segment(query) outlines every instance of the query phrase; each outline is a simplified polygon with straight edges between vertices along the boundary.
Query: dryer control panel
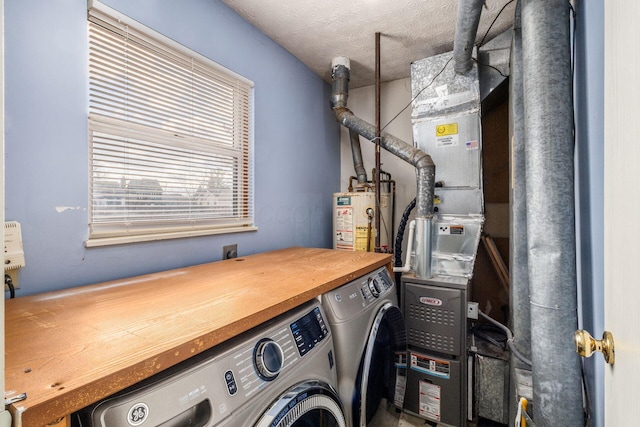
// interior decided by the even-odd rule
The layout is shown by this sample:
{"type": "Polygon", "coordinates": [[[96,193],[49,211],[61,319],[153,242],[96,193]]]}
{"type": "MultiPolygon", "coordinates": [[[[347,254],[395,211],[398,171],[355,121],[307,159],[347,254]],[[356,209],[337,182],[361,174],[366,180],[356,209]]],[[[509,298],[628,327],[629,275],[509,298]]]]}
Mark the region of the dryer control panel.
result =
{"type": "Polygon", "coordinates": [[[382,267],[377,270],[359,278],[323,295],[322,300],[326,309],[331,311],[336,320],[343,321],[352,318],[372,305],[391,296],[395,297],[394,283],[386,267],[382,267]]]}

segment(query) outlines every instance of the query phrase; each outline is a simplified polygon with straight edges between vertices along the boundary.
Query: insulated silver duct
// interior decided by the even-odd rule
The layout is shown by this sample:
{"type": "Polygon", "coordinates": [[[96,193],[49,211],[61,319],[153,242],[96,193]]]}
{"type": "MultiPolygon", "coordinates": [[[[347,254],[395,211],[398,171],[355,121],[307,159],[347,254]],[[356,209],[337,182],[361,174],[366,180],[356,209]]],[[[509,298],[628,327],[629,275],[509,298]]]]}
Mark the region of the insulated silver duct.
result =
{"type": "MultiPolygon", "coordinates": [[[[435,170],[435,165],[429,155],[396,137],[383,131],[380,135],[380,146],[391,153],[416,167],[417,183],[416,208],[415,273],[418,278],[431,278],[431,232],[434,202],[435,170]]],[[[337,121],[350,130],[371,141],[376,141],[376,133],[375,126],[357,117],[347,108],[348,86],[350,75],[350,62],[348,58],[339,57],[332,60],[332,84],[331,107],[335,114],[337,121]]]]}
{"type": "Polygon", "coordinates": [[[524,117],[522,54],[522,38],[520,22],[520,7],[518,2],[514,24],[511,62],[510,95],[510,123],[511,147],[511,179],[512,185],[510,197],[511,208],[510,213],[510,234],[511,258],[510,262],[511,280],[510,299],[512,329],[514,336],[514,343],[520,352],[527,358],[531,359],[530,316],[527,241],[526,182],[525,132],[524,117]]]}
{"type": "MultiPolygon", "coordinates": [[[[517,2],[513,28],[510,63],[511,67],[509,85],[509,116],[511,143],[510,148],[511,159],[510,222],[510,318],[510,324],[514,337],[513,345],[527,359],[531,360],[531,330],[530,297],[528,271],[526,193],[526,166],[523,87],[522,40],[520,2],[517,2]]],[[[510,380],[509,420],[515,419],[520,396],[531,399],[531,395],[521,396],[519,368],[530,372],[531,366],[525,366],[512,352],[510,359],[510,380]]]]}
{"type": "Polygon", "coordinates": [[[457,74],[466,74],[472,68],[472,61],[471,57],[474,46],[483,5],[485,0],[460,0],[458,6],[456,29],[454,44],[454,69],[457,74]]]}
{"type": "Polygon", "coordinates": [[[533,394],[533,419],[538,427],[562,426],[584,426],[582,383],[579,357],[575,350],[572,337],[577,325],[576,233],[575,227],[573,114],[569,4],[566,0],[522,0],[521,8],[526,157],[528,267],[530,292],[533,394]]]}

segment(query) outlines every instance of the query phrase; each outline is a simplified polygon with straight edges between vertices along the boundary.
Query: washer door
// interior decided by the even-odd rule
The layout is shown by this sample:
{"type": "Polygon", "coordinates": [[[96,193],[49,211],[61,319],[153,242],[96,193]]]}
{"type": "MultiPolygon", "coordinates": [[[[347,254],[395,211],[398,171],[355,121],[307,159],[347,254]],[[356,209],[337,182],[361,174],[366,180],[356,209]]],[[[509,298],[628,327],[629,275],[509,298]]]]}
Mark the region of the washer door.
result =
{"type": "Polygon", "coordinates": [[[344,417],[341,404],[337,394],[332,387],[322,381],[307,381],[294,387],[280,397],[267,411],[255,425],[255,427],[345,427],[346,423],[344,417]]]}
{"type": "Polygon", "coordinates": [[[388,301],[378,311],[371,328],[356,380],[356,391],[353,403],[353,426],[364,427],[372,421],[384,399],[401,407],[405,395],[396,391],[396,382],[399,375],[406,375],[406,362],[407,340],[405,324],[400,309],[388,301]],[[395,362],[405,363],[405,369],[400,369],[395,362]]]}

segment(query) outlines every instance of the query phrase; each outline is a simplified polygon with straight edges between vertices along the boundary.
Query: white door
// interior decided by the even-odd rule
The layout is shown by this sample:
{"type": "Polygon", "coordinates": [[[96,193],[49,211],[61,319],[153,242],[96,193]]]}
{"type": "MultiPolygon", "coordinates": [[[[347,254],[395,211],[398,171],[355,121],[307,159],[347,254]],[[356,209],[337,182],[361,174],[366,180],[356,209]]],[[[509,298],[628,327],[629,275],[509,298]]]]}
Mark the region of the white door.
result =
{"type": "Polygon", "coordinates": [[[640,69],[639,53],[640,49],[640,3],[636,0],[605,0],[605,36],[604,45],[605,69],[605,124],[604,131],[605,139],[604,228],[605,249],[605,329],[612,332],[615,343],[615,366],[605,366],[605,427],[637,425],[640,399],[640,169],[640,69]]]}

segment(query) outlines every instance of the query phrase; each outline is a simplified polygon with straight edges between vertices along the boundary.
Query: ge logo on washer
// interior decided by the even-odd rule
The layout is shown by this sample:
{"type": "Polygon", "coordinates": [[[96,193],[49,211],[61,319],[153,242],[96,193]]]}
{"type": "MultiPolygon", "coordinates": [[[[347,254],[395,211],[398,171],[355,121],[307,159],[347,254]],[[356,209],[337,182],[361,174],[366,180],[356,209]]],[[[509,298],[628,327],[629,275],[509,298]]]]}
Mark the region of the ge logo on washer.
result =
{"type": "Polygon", "coordinates": [[[144,403],[137,403],[131,407],[128,413],[128,423],[132,426],[137,426],[142,424],[147,418],[149,414],[149,410],[148,406],[144,403]]]}

